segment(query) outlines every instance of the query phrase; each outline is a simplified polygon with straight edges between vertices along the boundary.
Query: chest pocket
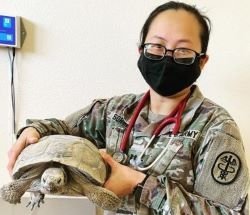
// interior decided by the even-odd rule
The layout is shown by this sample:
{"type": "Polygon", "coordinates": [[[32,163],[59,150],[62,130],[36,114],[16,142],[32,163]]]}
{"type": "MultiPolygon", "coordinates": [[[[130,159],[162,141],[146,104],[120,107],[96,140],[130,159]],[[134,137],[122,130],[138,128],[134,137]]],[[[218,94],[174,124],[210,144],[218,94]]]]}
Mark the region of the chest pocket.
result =
{"type": "Polygon", "coordinates": [[[167,138],[161,137],[156,145],[157,146],[155,150],[153,149],[152,152],[153,156],[152,154],[153,159],[158,159],[156,158],[160,156],[160,157],[158,161],[155,165],[153,165],[149,171],[157,175],[159,174],[163,174],[167,169],[173,159],[178,152],[183,146],[183,142],[184,138],[183,137],[179,137],[167,138]],[[159,145],[161,146],[159,151],[159,145]]]}

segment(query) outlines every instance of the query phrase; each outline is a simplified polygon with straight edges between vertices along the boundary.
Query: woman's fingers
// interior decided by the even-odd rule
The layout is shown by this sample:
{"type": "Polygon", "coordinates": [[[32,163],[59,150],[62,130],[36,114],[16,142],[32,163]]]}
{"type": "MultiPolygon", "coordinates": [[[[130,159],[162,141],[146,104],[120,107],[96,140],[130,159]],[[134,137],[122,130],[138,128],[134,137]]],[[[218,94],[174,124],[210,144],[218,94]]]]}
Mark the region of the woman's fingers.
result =
{"type": "Polygon", "coordinates": [[[15,144],[12,146],[8,152],[8,155],[9,161],[7,165],[7,169],[8,169],[10,175],[12,175],[12,171],[17,158],[22,151],[27,145],[32,144],[38,142],[40,135],[37,131],[37,130],[31,127],[25,129],[17,140],[15,144]]]}

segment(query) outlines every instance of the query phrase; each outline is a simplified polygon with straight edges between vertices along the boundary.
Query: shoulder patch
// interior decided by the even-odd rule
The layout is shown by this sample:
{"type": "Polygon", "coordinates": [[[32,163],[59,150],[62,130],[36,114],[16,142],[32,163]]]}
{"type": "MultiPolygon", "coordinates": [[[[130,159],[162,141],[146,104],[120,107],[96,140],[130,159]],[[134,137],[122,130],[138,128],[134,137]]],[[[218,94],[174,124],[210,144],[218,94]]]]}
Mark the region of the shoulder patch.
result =
{"type": "Polygon", "coordinates": [[[239,171],[241,167],[241,162],[239,158],[235,153],[227,151],[225,151],[218,155],[215,161],[211,171],[212,176],[215,181],[223,185],[226,185],[232,183],[237,177],[239,171]]]}

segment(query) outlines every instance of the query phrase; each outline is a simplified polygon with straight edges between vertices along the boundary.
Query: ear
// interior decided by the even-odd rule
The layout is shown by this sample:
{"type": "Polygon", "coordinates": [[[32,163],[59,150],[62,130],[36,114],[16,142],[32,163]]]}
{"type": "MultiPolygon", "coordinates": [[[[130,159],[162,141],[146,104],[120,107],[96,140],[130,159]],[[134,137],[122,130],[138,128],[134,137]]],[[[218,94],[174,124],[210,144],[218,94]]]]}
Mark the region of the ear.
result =
{"type": "Polygon", "coordinates": [[[141,54],[143,50],[141,47],[138,47],[138,53],[141,54]]]}
{"type": "Polygon", "coordinates": [[[210,56],[206,55],[200,59],[200,69],[202,70],[209,59],[209,57],[210,56]]]}

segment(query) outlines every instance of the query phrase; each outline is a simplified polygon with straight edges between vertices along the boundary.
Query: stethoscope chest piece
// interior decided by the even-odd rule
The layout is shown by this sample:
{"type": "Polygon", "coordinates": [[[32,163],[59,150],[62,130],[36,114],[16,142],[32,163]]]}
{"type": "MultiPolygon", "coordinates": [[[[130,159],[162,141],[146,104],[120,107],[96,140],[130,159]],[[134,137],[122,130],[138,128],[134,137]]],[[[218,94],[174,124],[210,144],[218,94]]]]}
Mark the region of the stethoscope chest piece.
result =
{"type": "Polygon", "coordinates": [[[127,161],[128,157],[125,153],[121,152],[114,152],[114,154],[112,156],[114,160],[122,164],[125,164],[127,161]]]}

